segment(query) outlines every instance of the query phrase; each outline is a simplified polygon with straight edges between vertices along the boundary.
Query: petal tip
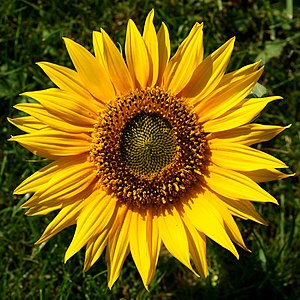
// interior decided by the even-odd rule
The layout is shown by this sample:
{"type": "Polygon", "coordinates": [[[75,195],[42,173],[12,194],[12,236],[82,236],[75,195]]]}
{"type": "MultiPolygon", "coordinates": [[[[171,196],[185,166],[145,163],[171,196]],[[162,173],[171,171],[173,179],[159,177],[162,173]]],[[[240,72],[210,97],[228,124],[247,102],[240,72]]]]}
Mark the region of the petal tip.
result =
{"type": "Polygon", "coordinates": [[[38,245],[42,244],[45,240],[43,237],[40,237],[34,244],[34,245],[38,245]]]}
{"type": "Polygon", "coordinates": [[[69,253],[67,252],[69,251],[67,251],[64,257],[64,264],[66,264],[68,260],[69,260],[72,255],[69,253]]]}
{"type": "Polygon", "coordinates": [[[114,283],[114,282],[109,281],[108,284],[108,288],[111,290],[114,283]]]}
{"type": "Polygon", "coordinates": [[[147,286],[145,283],[144,286],[148,293],[150,293],[150,291],[147,283],[147,286]]]}
{"type": "Polygon", "coordinates": [[[262,63],[262,59],[259,59],[256,63],[255,61],[255,65],[260,65],[262,63]]]}
{"type": "Polygon", "coordinates": [[[127,26],[131,25],[129,26],[134,26],[135,24],[133,20],[131,19],[129,19],[127,24],[129,25],[127,26]]]}
{"type": "Polygon", "coordinates": [[[154,8],[152,8],[149,13],[149,15],[152,14],[154,14],[154,8]]]}

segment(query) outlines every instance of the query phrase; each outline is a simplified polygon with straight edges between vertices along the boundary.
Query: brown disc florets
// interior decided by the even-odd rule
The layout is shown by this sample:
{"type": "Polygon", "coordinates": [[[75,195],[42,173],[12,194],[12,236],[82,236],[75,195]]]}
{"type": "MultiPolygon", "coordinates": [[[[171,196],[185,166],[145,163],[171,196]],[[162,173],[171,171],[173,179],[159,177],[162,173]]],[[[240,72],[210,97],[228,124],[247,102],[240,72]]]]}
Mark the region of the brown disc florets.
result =
{"type": "Polygon", "coordinates": [[[94,128],[90,153],[90,158],[96,166],[100,184],[110,193],[114,194],[120,202],[138,207],[159,206],[171,203],[179,199],[181,195],[197,181],[203,172],[207,145],[206,138],[200,125],[197,121],[196,115],[188,108],[184,100],[166,92],[157,87],[137,90],[125,96],[118,98],[100,114],[94,128]]]}

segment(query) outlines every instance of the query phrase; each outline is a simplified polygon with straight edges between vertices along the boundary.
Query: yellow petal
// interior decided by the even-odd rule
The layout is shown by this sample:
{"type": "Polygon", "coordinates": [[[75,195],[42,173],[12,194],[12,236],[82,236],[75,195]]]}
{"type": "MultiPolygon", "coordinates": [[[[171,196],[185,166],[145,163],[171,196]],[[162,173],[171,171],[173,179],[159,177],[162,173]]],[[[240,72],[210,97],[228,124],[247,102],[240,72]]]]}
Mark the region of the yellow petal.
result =
{"type": "MultiPolygon", "coordinates": [[[[77,124],[78,125],[71,124],[49,112],[41,105],[36,103],[21,103],[16,105],[13,107],[29,114],[40,121],[44,123],[44,127],[39,128],[42,129],[51,129],[48,127],[62,131],[77,133],[81,133],[83,132],[90,133],[93,127],[91,125],[85,126],[77,124]]],[[[28,133],[33,133],[38,131],[31,131],[28,133]]]]}
{"type": "Polygon", "coordinates": [[[289,125],[284,127],[280,126],[267,125],[255,124],[248,124],[243,126],[224,131],[216,132],[206,137],[209,139],[213,139],[216,141],[224,142],[237,143],[249,146],[258,143],[270,140],[284,130],[291,127],[289,125]]]}
{"type": "Polygon", "coordinates": [[[209,146],[211,153],[211,162],[223,168],[241,171],[252,171],[261,169],[286,168],[289,167],[278,159],[259,150],[251,148],[247,146],[234,143],[228,143],[221,141],[210,140],[209,146]]]}
{"type": "Polygon", "coordinates": [[[115,97],[115,92],[112,84],[109,78],[109,76],[104,66],[88,51],[85,48],[71,40],[66,38],[64,38],[65,43],[70,56],[73,63],[78,73],[80,78],[86,87],[93,96],[102,103],[104,104],[115,97]]]}
{"type": "Polygon", "coordinates": [[[147,224],[147,212],[141,208],[139,211],[132,211],[132,215],[129,234],[130,244],[130,250],[134,261],[140,274],[143,281],[145,287],[148,289],[148,282],[149,275],[151,271],[151,262],[152,258],[150,254],[149,244],[151,243],[151,236],[148,235],[153,233],[148,231],[147,224]]]}
{"type": "Polygon", "coordinates": [[[90,147],[91,138],[85,134],[72,134],[51,129],[42,129],[40,131],[28,134],[17,136],[12,137],[9,141],[16,141],[24,147],[33,153],[39,156],[45,157],[51,159],[56,159],[63,156],[72,156],[77,155],[88,152],[90,147]]]}
{"type": "MultiPolygon", "coordinates": [[[[202,277],[207,277],[208,271],[208,269],[206,257],[206,238],[204,234],[196,230],[196,229],[191,222],[187,216],[185,212],[184,214],[183,212],[182,217],[185,227],[188,239],[189,246],[189,250],[192,258],[197,270],[202,277]]],[[[177,209],[180,210],[179,206],[177,209]]]]}
{"type": "Polygon", "coordinates": [[[211,203],[211,194],[206,190],[202,190],[201,192],[197,192],[191,191],[189,203],[183,203],[183,210],[187,217],[191,222],[195,228],[234,254],[238,259],[238,254],[225,229],[224,222],[221,212],[211,203]]]}
{"type": "Polygon", "coordinates": [[[197,105],[194,109],[198,115],[200,122],[204,122],[211,119],[214,119],[222,115],[237,105],[248,96],[259,78],[263,71],[263,67],[261,69],[246,76],[245,76],[238,80],[231,82],[220,87],[211,93],[197,105]]]}
{"type": "Polygon", "coordinates": [[[131,224],[132,210],[128,209],[126,205],[122,205],[122,206],[118,208],[117,217],[109,234],[108,244],[107,249],[106,255],[106,259],[108,266],[108,286],[110,289],[119,276],[123,264],[129,252],[129,233],[131,229],[130,224],[131,224]]]}
{"type": "Polygon", "coordinates": [[[48,214],[56,210],[57,210],[61,209],[62,205],[60,204],[53,204],[51,205],[37,205],[30,208],[25,214],[27,216],[48,215],[46,214],[48,214]]]}
{"type": "Polygon", "coordinates": [[[135,88],[143,88],[147,87],[148,82],[150,73],[150,66],[149,57],[147,51],[148,51],[143,38],[141,36],[136,26],[132,20],[129,20],[128,23],[126,35],[125,49],[126,59],[129,71],[134,82],[135,88]]]}
{"type": "Polygon", "coordinates": [[[251,74],[257,70],[261,62],[262,61],[258,61],[258,62],[253,63],[245,66],[239,69],[226,74],[223,76],[220,82],[216,88],[217,90],[218,88],[246,77],[251,74]]]}
{"type": "Polygon", "coordinates": [[[233,49],[234,43],[235,38],[232,38],[206,58],[195,70],[189,82],[186,86],[181,92],[180,95],[187,98],[191,98],[191,103],[196,106],[198,103],[215,89],[224,75],[233,49]]]}
{"type": "Polygon", "coordinates": [[[100,64],[104,65],[104,52],[103,37],[102,33],[97,31],[93,31],[93,45],[95,57],[97,58],[100,64]]]}
{"type": "Polygon", "coordinates": [[[41,186],[48,182],[61,167],[61,166],[60,162],[56,161],[55,161],[37,171],[33,174],[27,178],[14,190],[14,194],[23,194],[35,192],[40,189],[41,186]]]}
{"type": "Polygon", "coordinates": [[[172,93],[177,94],[183,90],[188,83],[192,77],[194,71],[197,67],[202,61],[203,57],[203,24],[196,23],[188,36],[182,43],[175,54],[171,59],[168,64],[165,70],[164,77],[164,86],[166,90],[170,89],[172,93]]]}
{"type": "Polygon", "coordinates": [[[174,206],[170,206],[167,210],[162,209],[158,215],[158,226],[160,235],[163,243],[170,253],[182,263],[186,266],[192,271],[194,272],[192,267],[190,263],[189,254],[189,248],[187,236],[185,229],[183,225],[183,222],[177,210],[174,206]]]}
{"type": "Polygon", "coordinates": [[[60,169],[55,174],[43,188],[44,190],[39,189],[39,203],[43,203],[43,201],[47,201],[53,200],[57,201],[61,200],[62,201],[75,196],[81,192],[89,189],[91,184],[96,178],[97,175],[95,171],[95,167],[93,163],[79,159],[81,160],[76,160],[60,169]]]}
{"type": "Polygon", "coordinates": [[[260,202],[271,202],[277,204],[277,202],[275,198],[265,191],[258,185],[254,181],[242,174],[228,169],[224,169],[219,167],[215,165],[210,165],[208,168],[208,174],[205,178],[206,185],[214,192],[228,198],[236,200],[248,200],[260,202]]]}
{"type": "Polygon", "coordinates": [[[88,242],[86,248],[85,257],[84,268],[84,272],[88,271],[98,259],[99,259],[103,252],[107,244],[108,236],[110,228],[113,222],[113,219],[111,218],[108,224],[103,230],[103,231],[94,237],[91,238],[88,242]]]}
{"type": "Polygon", "coordinates": [[[266,182],[276,180],[278,180],[294,176],[296,174],[285,174],[275,169],[259,169],[261,170],[249,171],[241,171],[241,173],[252,179],[254,181],[259,183],[260,182],[266,182]]]}
{"type": "Polygon", "coordinates": [[[116,200],[109,195],[108,195],[103,191],[95,190],[85,201],[84,206],[77,220],[77,224],[75,233],[71,243],[65,255],[65,262],[72,256],[76,253],[94,237],[100,234],[104,230],[111,219],[114,215],[116,203],[116,200]]]}
{"type": "Polygon", "coordinates": [[[91,95],[80,78],[78,73],[68,68],[58,65],[47,62],[40,62],[36,64],[45,72],[52,82],[56,84],[59,88],[63,90],[72,92],[86,99],[92,98],[91,95]]]}
{"type": "Polygon", "coordinates": [[[42,211],[48,208],[53,207],[59,207],[56,209],[60,209],[61,207],[69,205],[86,198],[93,192],[97,185],[97,177],[95,180],[90,183],[85,189],[81,189],[81,191],[76,191],[72,193],[68,194],[68,193],[62,198],[48,197],[39,197],[46,191],[49,186],[48,182],[40,186],[38,190],[20,207],[24,208],[29,208],[31,209],[25,213],[28,215],[38,215],[43,213],[42,211]]]}
{"type": "Polygon", "coordinates": [[[71,92],[65,91],[59,89],[53,88],[44,90],[24,93],[21,95],[30,97],[40,102],[45,109],[50,113],[59,118],[64,120],[69,123],[77,125],[89,126],[93,126],[98,115],[98,108],[95,103],[97,101],[91,100],[93,99],[88,100],[82,97],[71,92]]]}
{"type": "Polygon", "coordinates": [[[224,204],[232,214],[243,219],[250,220],[254,221],[261,224],[266,225],[266,223],[260,215],[256,211],[254,206],[251,202],[244,200],[238,201],[240,200],[231,200],[231,199],[220,196],[219,197],[223,202],[224,204]]]}
{"type": "Polygon", "coordinates": [[[134,89],[133,83],[129,72],[124,60],[120,52],[114,44],[110,38],[102,28],[103,43],[104,45],[104,55],[108,70],[112,81],[114,85],[121,94],[126,94],[134,89]]]}
{"type": "Polygon", "coordinates": [[[159,64],[158,43],[158,41],[155,28],[153,22],[154,14],[154,10],[152,9],[148,15],[145,21],[144,29],[143,34],[143,38],[147,47],[148,51],[150,67],[149,74],[148,84],[147,85],[151,87],[154,86],[157,80],[158,76],[159,64]]]}
{"type": "Polygon", "coordinates": [[[7,118],[9,122],[23,131],[27,132],[28,133],[35,132],[42,129],[48,127],[44,123],[35,118],[31,116],[25,116],[27,117],[22,117],[14,119],[10,118],[7,118]]]}
{"type": "Polygon", "coordinates": [[[75,224],[78,217],[83,206],[83,201],[78,201],[76,202],[68,205],[62,208],[55,218],[50,223],[45,230],[43,234],[40,238],[35,244],[40,244],[48,240],[55,235],[64,229],[70,226],[75,224]]]}
{"type": "Polygon", "coordinates": [[[241,247],[246,250],[249,251],[244,242],[241,234],[238,227],[229,211],[224,203],[213,193],[209,191],[207,192],[211,195],[209,197],[211,202],[220,213],[222,216],[224,223],[225,229],[232,241],[233,241],[241,247]]]}
{"type": "Polygon", "coordinates": [[[148,285],[152,280],[155,274],[157,264],[160,252],[161,246],[161,238],[159,232],[157,215],[154,213],[154,209],[147,209],[147,223],[148,241],[150,241],[148,244],[149,248],[150,258],[150,263],[151,263],[149,275],[146,282],[146,288],[148,285]]]}
{"type": "Polygon", "coordinates": [[[163,22],[157,34],[158,45],[159,63],[159,70],[158,77],[156,85],[159,86],[163,85],[162,79],[167,65],[170,57],[171,48],[170,43],[169,33],[167,28],[165,24],[163,22]]]}
{"type": "Polygon", "coordinates": [[[259,98],[252,98],[246,99],[238,106],[233,108],[225,114],[214,120],[206,121],[208,122],[203,123],[203,130],[206,132],[215,132],[227,130],[243,125],[249,122],[255,118],[264,108],[268,103],[275,100],[282,99],[281,97],[277,96],[271,96],[273,97],[259,98]]]}

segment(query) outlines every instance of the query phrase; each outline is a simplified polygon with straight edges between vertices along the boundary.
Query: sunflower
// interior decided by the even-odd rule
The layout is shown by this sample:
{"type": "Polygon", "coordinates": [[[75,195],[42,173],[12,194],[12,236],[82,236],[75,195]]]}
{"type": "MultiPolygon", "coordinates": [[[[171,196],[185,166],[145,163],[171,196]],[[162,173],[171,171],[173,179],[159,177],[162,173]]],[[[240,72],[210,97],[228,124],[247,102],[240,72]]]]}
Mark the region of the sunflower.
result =
{"type": "Polygon", "coordinates": [[[43,215],[58,210],[57,214],[36,244],[43,243],[65,228],[76,224],[74,236],[65,254],[65,262],[82,248],[86,247],[84,267],[85,272],[96,262],[106,248],[109,289],[117,279],[126,257],[131,253],[146,289],[153,279],[162,245],[177,259],[197,275],[207,276],[208,270],[206,258],[206,236],[239,257],[234,243],[248,250],[233,217],[252,220],[262,224],[266,224],[250,201],[278,203],[275,198],[262,189],[257,183],[280,179],[290,176],[276,169],[287,167],[284,163],[268,154],[249,146],[269,140],[287,128],[250,123],[268,103],[282,97],[250,98],[250,93],[264,70],[259,61],[227,74],[226,70],[234,45],[234,37],[229,40],[209,56],[203,59],[203,24],[196,23],[171,59],[169,33],[165,24],[156,32],[153,22],[154,10],[147,15],[142,36],[132,20],[128,22],[125,45],[125,59],[104,30],[93,33],[94,55],[70,39],[64,38],[67,49],[76,70],[43,61],[38,64],[57,87],[23,94],[36,100],[36,103],[22,103],[14,106],[29,115],[8,121],[28,133],[10,138],[35,154],[53,161],[29,177],[16,188],[15,194],[34,194],[21,206],[29,209],[26,214],[30,216],[43,215]]]}

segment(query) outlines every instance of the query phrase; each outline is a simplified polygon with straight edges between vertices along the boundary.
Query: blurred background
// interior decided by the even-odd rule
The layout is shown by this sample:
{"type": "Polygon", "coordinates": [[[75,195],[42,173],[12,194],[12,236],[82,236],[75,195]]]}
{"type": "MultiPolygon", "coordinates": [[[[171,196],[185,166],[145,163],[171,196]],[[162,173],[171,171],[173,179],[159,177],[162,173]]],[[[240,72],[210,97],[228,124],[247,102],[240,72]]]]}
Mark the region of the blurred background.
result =
{"type": "Polygon", "coordinates": [[[0,224],[0,299],[264,299],[300,299],[300,262],[299,255],[300,243],[299,186],[300,152],[300,6],[291,0],[281,1],[221,1],[176,1],[117,1],[99,0],[91,1],[1,0],[0,11],[0,224]],[[80,252],[64,265],[63,258],[74,232],[74,227],[69,228],[39,247],[34,244],[55,214],[37,217],[26,217],[20,205],[26,201],[26,196],[13,196],[12,192],[19,183],[46,163],[42,159],[31,154],[16,143],[7,142],[8,137],[22,133],[7,122],[7,117],[17,117],[22,115],[12,106],[25,100],[19,96],[21,92],[48,88],[54,86],[35,63],[41,61],[47,61],[70,67],[72,66],[62,40],[64,36],[73,39],[92,51],[92,31],[104,28],[114,41],[123,47],[127,20],[132,17],[141,31],[146,17],[151,8],[155,8],[155,22],[157,30],[163,20],[170,31],[173,55],[180,42],[185,38],[195,22],[204,22],[204,42],[206,55],[213,51],[230,38],[236,35],[236,42],[229,69],[233,70],[260,59],[266,66],[260,83],[266,87],[268,95],[281,95],[285,99],[270,104],[256,121],[265,124],[283,125],[294,124],[272,141],[257,145],[257,147],[283,160],[297,176],[290,179],[264,184],[264,188],[278,199],[280,206],[269,204],[256,205],[257,209],[268,222],[268,228],[249,221],[237,220],[247,246],[251,249],[251,254],[239,248],[240,258],[238,262],[231,253],[212,242],[208,242],[209,276],[205,279],[198,279],[165,251],[161,253],[158,268],[149,293],[145,290],[131,257],[126,260],[120,277],[111,290],[107,289],[107,274],[104,254],[89,272],[83,273],[84,250],[80,252]]]}

